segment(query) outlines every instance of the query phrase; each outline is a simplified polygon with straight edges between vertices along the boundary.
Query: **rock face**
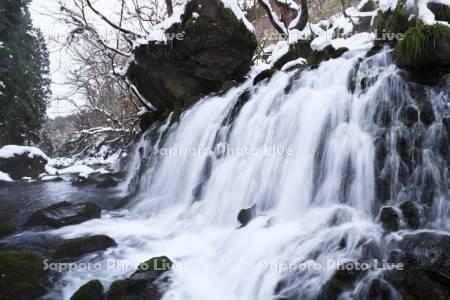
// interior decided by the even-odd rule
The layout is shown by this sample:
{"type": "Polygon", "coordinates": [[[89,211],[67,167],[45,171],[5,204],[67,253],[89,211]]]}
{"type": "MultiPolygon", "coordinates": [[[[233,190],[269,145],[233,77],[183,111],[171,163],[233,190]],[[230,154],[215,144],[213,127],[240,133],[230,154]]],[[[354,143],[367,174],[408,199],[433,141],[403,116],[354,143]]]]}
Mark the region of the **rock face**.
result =
{"type": "Polygon", "coordinates": [[[65,201],[50,206],[44,209],[42,209],[32,214],[25,224],[26,227],[41,226],[46,226],[54,228],[59,228],[65,226],[79,224],[86,221],[97,218],[100,218],[101,214],[101,209],[96,204],[89,202],[81,204],[75,204],[65,201]]]}
{"type": "Polygon", "coordinates": [[[24,177],[30,177],[34,179],[38,178],[40,174],[45,173],[45,167],[48,161],[47,156],[38,149],[33,147],[11,146],[6,146],[0,149],[0,171],[8,174],[14,180],[19,180],[24,177]]]}
{"type": "Polygon", "coordinates": [[[419,233],[405,235],[403,239],[396,245],[397,250],[392,251],[390,259],[391,263],[402,263],[404,266],[404,270],[396,270],[388,272],[385,277],[402,295],[404,299],[450,299],[450,235],[430,232],[421,232],[419,233]]]}
{"type": "Polygon", "coordinates": [[[116,247],[117,245],[115,241],[111,238],[107,236],[103,235],[96,235],[98,236],[85,237],[68,240],[62,243],[56,250],[53,255],[53,258],[58,259],[64,259],[77,258],[86,254],[105,250],[111,247],[116,247]]]}
{"type": "Polygon", "coordinates": [[[196,102],[200,97],[209,93],[219,91],[226,81],[235,80],[240,81],[249,70],[256,47],[256,39],[254,34],[248,30],[243,21],[237,19],[234,13],[219,0],[191,0],[186,6],[185,11],[181,18],[181,23],[176,23],[166,30],[166,34],[182,34],[183,39],[175,39],[167,43],[153,42],[137,47],[134,52],[135,60],[130,66],[127,75],[130,80],[135,84],[141,94],[149,100],[160,111],[168,110],[172,111],[177,107],[187,107],[196,102]]]}
{"type": "Polygon", "coordinates": [[[0,251],[0,272],[1,276],[0,283],[0,300],[11,300],[36,299],[45,294],[47,290],[41,282],[46,273],[42,259],[37,255],[32,252],[16,251],[0,251]]]}

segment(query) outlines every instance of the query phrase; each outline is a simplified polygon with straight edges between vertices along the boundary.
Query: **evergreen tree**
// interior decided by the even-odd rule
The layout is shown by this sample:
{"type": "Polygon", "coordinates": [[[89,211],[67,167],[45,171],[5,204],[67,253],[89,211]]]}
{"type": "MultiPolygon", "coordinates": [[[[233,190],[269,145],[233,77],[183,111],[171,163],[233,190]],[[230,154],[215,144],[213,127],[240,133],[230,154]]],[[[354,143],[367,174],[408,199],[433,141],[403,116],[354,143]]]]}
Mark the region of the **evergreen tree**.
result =
{"type": "Polygon", "coordinates": [[[33,28],[28,7],[30,0],[0,0],[0,144],[14,144],[37,143],[39,139],[39,132],[42,124],[45,120],[45,113],[50,93],[49,64],[49,57],[42,34],[39,30],[33,28]]]}

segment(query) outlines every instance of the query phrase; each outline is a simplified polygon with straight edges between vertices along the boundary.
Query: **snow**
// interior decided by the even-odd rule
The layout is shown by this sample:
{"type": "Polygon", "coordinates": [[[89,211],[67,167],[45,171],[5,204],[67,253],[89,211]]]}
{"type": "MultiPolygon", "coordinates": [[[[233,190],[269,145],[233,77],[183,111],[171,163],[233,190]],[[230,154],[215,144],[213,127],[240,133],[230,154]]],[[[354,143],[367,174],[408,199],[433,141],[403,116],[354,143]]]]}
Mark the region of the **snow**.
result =
{"type": "Polygon", "coordinates": [[[13,157],[27,154],[29,158],[40,157],[44,158],[45,160],[49,160],[49,159],[45,153],[39,149],[35,147],[20,146],[14,145],[7,145],[0,149],[0,158],[8,159],[9,158],[13,158],[13,157]]]}
{"type": "MultiPolygon", "coordinates": [[[[181,18],[185,12],[186,6],[189,1],[190,0],[186,0],[179,5],[175,7],[173,15],[162,22],[153,27],[151,31],[144,37],[134,41],[134,48],[138,47],[141,45],[145,45],[150,42],[167,43],[168,39],[166,32],[169,28],[171,28],[174,24],[181,23],[181,18]]],[[[243,11],[239,7],[236,0],[220,0],[224,5],[225,7],[230,9],[235,15],[238,20],[242,21],[247,28],[250,32],[254,32],[255,30],[253,26],[247,19],[243,11]]],[[[199,13],[193,13],[193,18],[196,19],[199,17],[199,13]]]]}
{"type": "Polygon", "coordinates": [[[394,10],[397,6],[398,0],[380,0],[378,4],[380,10],[384,12],[388,11],[389,10],[394,10]]]}
{"type": "Polygon", "coordinates": [[[11,182],[13,181],[8,174],[0,171],[0,182],[11,182]]]}
{"type": "Polygon", "coordinates": [[[137,116],[142,116],[149,111],[148,110],[146,107],[142,107],[137,113],[137,116]]]}
{"type": "Polygon", "coordinates": [[[298,58],[298,59],[291,61],[285,64],[281,69],[281,71],[286,71],[295,66],[301,64],[306,64],[307,62],[307,60],[303,58],[298,58]]]}
{"type": "MultiPolygon", "coordinates": [[[[408,0],[407,5],[411,8],[412,8],[416,7],[417,11],[417,17],[423,21],[425,25],[432,25],[438,23],[435,19],[434,15],[430,9],[426,6],[430,3],[443,4],[449,6],[450,6],[450,0],[408,0]]],[[[445,24],[449,25],[448,24],[447,22],[438,22],[445,24]]]]}
{"type": "Polygon", "coordinates": [[[283,55],[285,55],[289,50],[289,43],[286,41],[279,41],[275,46],[275,47],[272,52],[272,54],[269,59],[269,62],[272,67],[283,55]]]}
{"type": "Polygon", "coordinates": [[[97,171],[85,165],[74,165],[72,166],[71,166],[61,170],[57,170],[57,174],[68,174],[79,173],[84,175],[88,175],[96,172],[97,171]]]}

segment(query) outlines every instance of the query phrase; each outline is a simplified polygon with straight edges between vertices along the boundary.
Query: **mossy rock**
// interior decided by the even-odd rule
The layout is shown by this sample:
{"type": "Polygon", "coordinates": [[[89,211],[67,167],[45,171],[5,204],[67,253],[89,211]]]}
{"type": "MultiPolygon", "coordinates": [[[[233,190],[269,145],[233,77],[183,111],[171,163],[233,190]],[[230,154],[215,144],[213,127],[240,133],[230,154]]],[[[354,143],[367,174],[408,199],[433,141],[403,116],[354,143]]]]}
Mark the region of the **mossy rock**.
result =
{"type": "Polygon", "coordinates": [[[71,300],[103,300],[104,298],[104,288],[102,284],[99,280],[91,280],[79,288],[73,295],[70,299],[71,300]]]}
{"type": "Polygon", "coordinates": [[[172,261],[167,256],[163,256],[159,257],[155,257],[143,263],[141,263],[136,271],[130,278],[114,281],[111,286],[110,289],[107,293],[106,300],[140,299],[153,300],[160,300],[162,296],[162,292],[155,283],[155,281],[160,279],[162,275],[169,271],[173,265],[172,261]]]}
{"type": "Polygon", "coordinates": [[[338,58],[350,49],[343,47],[336,49],[331,45],[329,45],[320,51],[314,51],[307,59],[308,63],[311,67],[312,68],[317,68],[320,64],[321,62],[329,60],[338,58]]]}
{"type": "Polygon", "coordinates": [[[151,275],[155,277],[153,278],[155,279],[167,272],[170,271],[173,266],[173,262],[166,256],[162,256],[158,257],[155,257],[148,260],[140,264],[135,272],[132,276],[132,277],[138,274],[147,273],[151,273],[151,275]]]}
{"type": "Polygon", "coordinates": [[[405,33],[408,29],[416,25],[416,18],[410,18],[411,15],[414,14],[408,7],[405,0],[400,0],[394,10],[389,10],[385,12],[379,11],[374,25],[377,35],[376,45],[385,44],[395,45],[398,41],[396,38],[388,39],[386,34],[401,34],[405,33]],[[385,35],[385,39],[383,39],[383,34],[385,35]]]}
{"type": "Polygon", "coordinates": [[[65,226],[79,224],[92,219],[101,218],[101,209],[94,203],[90,202],[79,204],[74,204],[64,201],[52,205],[46,208],[34,212],[25,223],[25,227],[44,226],[55,228],[59,228],[65,226]]]}
{"type": "Polygon", "coordinates": [[[0,279],[0,299],[4,300],[35,299],[47,292],[46,288],[42,283],[42,279],[45,277],[46,273],[44,264],[40,256],[32,252],[18,251],[0,251],[0,273],[2,276],[0,279]]]}
{"type": "Polygon", "coordinates": [[[294,43],[289,45],[289,49],[287,53],[280,58],[274,63],[273,68],[277,70],[281,70],[282,67],[287,63],[291,61],[293,61],[301,57],[305,58],[310,56],[312,54],[313,50],[312,50],[310,45],[311,45],[312,40],[308,40],[302,39],[294,43]]]}
{"type": "Polygon", "coordinates": [[[268,79],[272,77],[275,72],[273,69],[267,69],[261,72],[255,77],[253,81],[253,85],[256,85],[260,82],[266,79],[268,79]]]}
{"type": "Polygon", "coordinates": [[[17,227],[13,225],[0,225],[0,238],[2,238],[13,234],[17,232],[17,227]]]}
{"type": "Polygon", "coordinates": [[[129,195],[128,195],[122,198],[119,202],[114,205],[113,210],[119,210],[124,208],[129,204],[133,197],[135,195],[133,194],[129,195]]]}
{"type": "Polygon", "coordinates": [[[97,235],[95,236],[78,238],[65,241],[60,245],[58,247],[53,254],[53,258],[58,259],[73,258],[77,258],[84,255],[95,252],[99,251],[103,251],[111,247],[116,247],[117,243],[111,238],[105,235],[97,235]]]}
{"type": "Polygon", "coordinates": [[[427,6],[433,13],[435,15],[435,19],[436,21],[440,21],[450,23],[450,6],[444,4],[434,3],[430,2],[432,3],[428,3],[427,6]]]}
{"type": "Polygon", "coordinates": [[[400,227],[400,219],[398,214],[394,207],[384,207],[381,209],[380,216],[380,221],[385,231],[389,232],[398,231],[400,227]]]}
{"type": "Polygon", "coordinates": [[[450,27],[442,24],[438,24],[426,26],[418,24],[418,26],[408,29],[403,39],[395,46],[395,63],[401,68],[407,69],[412,76],[412,80],[420,83],[433,85],[438,83],[441,77],[450,72],[450,27]]]}

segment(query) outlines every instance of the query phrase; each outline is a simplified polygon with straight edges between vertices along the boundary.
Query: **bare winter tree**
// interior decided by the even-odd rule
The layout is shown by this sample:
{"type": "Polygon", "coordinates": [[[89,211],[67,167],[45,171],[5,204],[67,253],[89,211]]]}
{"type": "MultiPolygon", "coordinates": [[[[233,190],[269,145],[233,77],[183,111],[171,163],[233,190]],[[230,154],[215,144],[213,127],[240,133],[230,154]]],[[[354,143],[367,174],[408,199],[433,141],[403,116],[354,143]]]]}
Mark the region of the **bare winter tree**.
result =
{"type": "Polygon", "coordinates": [[[287,35],[290,29],[296,29],[302,31],[306,27],[309,17],[307,0],[301,0],[300,8],[294,1],[286,0],[258,0],[259,4],[265,9],[273,26],[280,34],[287,35]]]}
{"type": "Polygon", "coordinates": [[[173,0],[110,0],[119,4],[120,10],[115,12],[105,11],[100,2],[93,0],[59,0],[61,11],[57,18],[72,28],[69,38],[63,43],[67,50],[80,68],[69,72],[69,82],[74,88],[74,94],[82,95],[85,101],[82,105],[78,105],[76,100],[71,102],[79,108],[80,116],[95,116],[116,127],[127,127],[137,123],[136,112],[143,108],[149,110],[153,109],[150,102],[140,95],[135,86],[128,81],[122,69],[130,58],[134,40],[145,36],[154,26],[173,14],[173,0]]]}

